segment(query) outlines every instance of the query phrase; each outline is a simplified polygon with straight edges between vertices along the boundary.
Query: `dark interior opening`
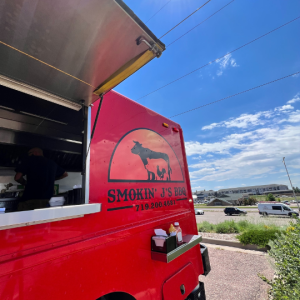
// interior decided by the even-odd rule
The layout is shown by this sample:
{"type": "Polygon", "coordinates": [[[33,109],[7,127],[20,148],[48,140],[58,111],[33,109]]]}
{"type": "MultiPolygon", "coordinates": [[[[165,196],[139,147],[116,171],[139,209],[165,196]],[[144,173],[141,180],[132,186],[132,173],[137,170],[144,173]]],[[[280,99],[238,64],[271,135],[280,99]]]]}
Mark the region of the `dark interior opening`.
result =
{"type": "MultiPolygon", "coordinates": [[[[75,179],[70,178],[70,189],[62,195],[65,197],[64,205],[68,205],[81,204],[85,203],[84,195],[85,185],[85,177],[80,175],[85,174],[85,154],[84,147],[86,147],[84,129],[86,125],[86,108],[76,111],[66,107],[44,100],[31,96],[15,90],[0,86],[0,176],[12,175],[14,169],[28,156],[28,152],[31,148],[38,147],[42,149],[45,157],[51,159],[68,172],[73,172],[79,174],[79,182],[75,179]],[[83,187],[73,191],[74,179],[76,185],[80,185],[83,187]]],[[[1,191],[0,198],[0,208],[6,208],[6,212],[11,212],[16,211],[18,201],[17,197],[21,195],[7,189],[1,191]]]]}
{"type": "Polygon", "coordinates": [[[13,168],[18,164],[27,153],[30,148],[37,147],[43,149],[45,157],[49,158],[53,160],[68,171],[82,171],[84,127],[84,116],[82,110],[75,111],[57,104],[52,103],[2,86],[0,86],[0,163],[0,167],[13,168]]]}

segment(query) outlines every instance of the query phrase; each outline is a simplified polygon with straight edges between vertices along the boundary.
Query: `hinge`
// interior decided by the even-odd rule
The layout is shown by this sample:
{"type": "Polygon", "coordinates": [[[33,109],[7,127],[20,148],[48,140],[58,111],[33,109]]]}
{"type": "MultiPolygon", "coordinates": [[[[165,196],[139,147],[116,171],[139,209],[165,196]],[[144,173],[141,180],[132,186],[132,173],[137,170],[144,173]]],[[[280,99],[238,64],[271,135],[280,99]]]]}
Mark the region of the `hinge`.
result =
{"type": "Polygon", "coordinates": [[[142,36],[137,39],[137,45],[139,45],[143,42],[148,46],[150,51],[152,51],[155,55],[155,56],[159,58],[161,56],[162,52],[162,51],[159,46],[155,43],[151,41],[152,42],[149,42],[142,36]]]}

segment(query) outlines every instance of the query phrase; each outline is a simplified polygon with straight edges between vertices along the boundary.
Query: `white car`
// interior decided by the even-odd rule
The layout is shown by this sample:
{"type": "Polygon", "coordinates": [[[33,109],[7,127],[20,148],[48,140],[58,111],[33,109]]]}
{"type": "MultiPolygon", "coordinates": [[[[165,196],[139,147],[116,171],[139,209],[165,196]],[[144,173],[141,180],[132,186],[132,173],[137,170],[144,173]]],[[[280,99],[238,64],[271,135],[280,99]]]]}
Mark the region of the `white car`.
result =
{"type": "Polygon", "coordinates": [[[204,215],[204,211],[199,209],[195,209],[195,215],[204,215]]]}
{"type": "Polygon", "coordinates": [[[291,217],[295,216],[299,216],[299,213],[293,210],[289,207],[286,205],[282,203],[275,202],[273,203],[259,203],[258,206],[259,214],[262,214],[263,216],[274,215],[288,216],[291,217]]]}

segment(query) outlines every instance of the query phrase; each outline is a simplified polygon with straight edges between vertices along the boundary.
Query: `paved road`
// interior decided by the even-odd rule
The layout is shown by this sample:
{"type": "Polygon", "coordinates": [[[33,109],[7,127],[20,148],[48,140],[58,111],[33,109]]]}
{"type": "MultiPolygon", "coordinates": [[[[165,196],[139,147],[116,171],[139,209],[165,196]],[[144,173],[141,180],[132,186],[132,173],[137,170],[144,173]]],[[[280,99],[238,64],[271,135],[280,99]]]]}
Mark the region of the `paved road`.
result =
{"type": "Polygon", "coordinates": [[[205,283],[206,296],[207,300],[262,300],[267,299],[267,293],[269,286],[258,277],[258,273],[265,275],[268,279],[272,279],[273,275],[273,271],[266,255],[263,256],[243,253],[232,251],[222,250],[221,245],[220,248],[209,248],[209,256],[212,270],[206,277],[200,276],[199,280],[205,283]]]}
{"type": "Polygon", "coordinates": [[[223,209],[218,211],[212,211],[206,210],[204,211],[204,215],[197,215],[196,218],[197,223],[199,223],[203,221],[207,221],[214,224],[217,224],[226,220],[233,220],[237,221],[242,220],[247,220],[253,223],[275,224],[280,226],[281,225],[288,225],[291,220],[290,218],[286,217],[277,217],[273,216],[267,217],[262,217],[258,212],[256,207],[256,211],[250,212],[250,210],[246,216],[226,216],[223,211],[223,209]]]}

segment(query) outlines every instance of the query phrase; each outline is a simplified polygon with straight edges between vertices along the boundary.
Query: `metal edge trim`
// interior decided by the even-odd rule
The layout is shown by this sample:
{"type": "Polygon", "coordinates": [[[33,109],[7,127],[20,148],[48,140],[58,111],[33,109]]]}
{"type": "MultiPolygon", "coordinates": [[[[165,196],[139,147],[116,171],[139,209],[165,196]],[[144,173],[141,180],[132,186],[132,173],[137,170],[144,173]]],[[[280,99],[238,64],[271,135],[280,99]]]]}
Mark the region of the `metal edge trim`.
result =
{"type": "Polygon", "coordinates": [[[44,91],[27,84],[19,82],[8,77],[1,75],[0,76],[0,85],[4,86],[8,88],[13,89],[26,94],[45,100],[53,103],[58,104],[71,109],[78,111],[82,108],[82,106],[69,100],[44,91]]]}
{"type": "Polygon", "coordinates": [[[167,263],[171,262],[173,260],[186,252],[202,241],[202,236],[198,235],[192,242],[184,244],[172,251],[167,254],[167,263]]]}
{"type": "Polygon", "coordinates": [[[53,207],[49,208],[27,211],[13,212],[0,215],[0,230],[7,229],[12,226],[15,227],[20,227],[38,224],[39,223],[47,223],[61,220],[83,215],[96,213],[101,212],[101,203],[94,203],[92,204],[88,204],[68,206],[53,207]]]}
{"type": "Polygon", "coordinates": [[[91,129],[91,106],[88,107],[87,125],[87,129],[85,135],[86,140],[86,144],[87,148],[84,150],[89,152],[88,153],[86,160],[85,181],[85,202],[86,204],[89,203],[89,188],[90,170],[90,152],[92,151],[88,151],[89,143],[90,145],[91,129]]]}
{"type": "Polygon", "coordinates": [[[123,0],[114,0],[129,16],[133,21],[137,23],[140,27],[151,39],[156,42],[163,52],[166,48],[165,44],[160,41],[155,35],[139,18],[124,2],[123,0]]]}

